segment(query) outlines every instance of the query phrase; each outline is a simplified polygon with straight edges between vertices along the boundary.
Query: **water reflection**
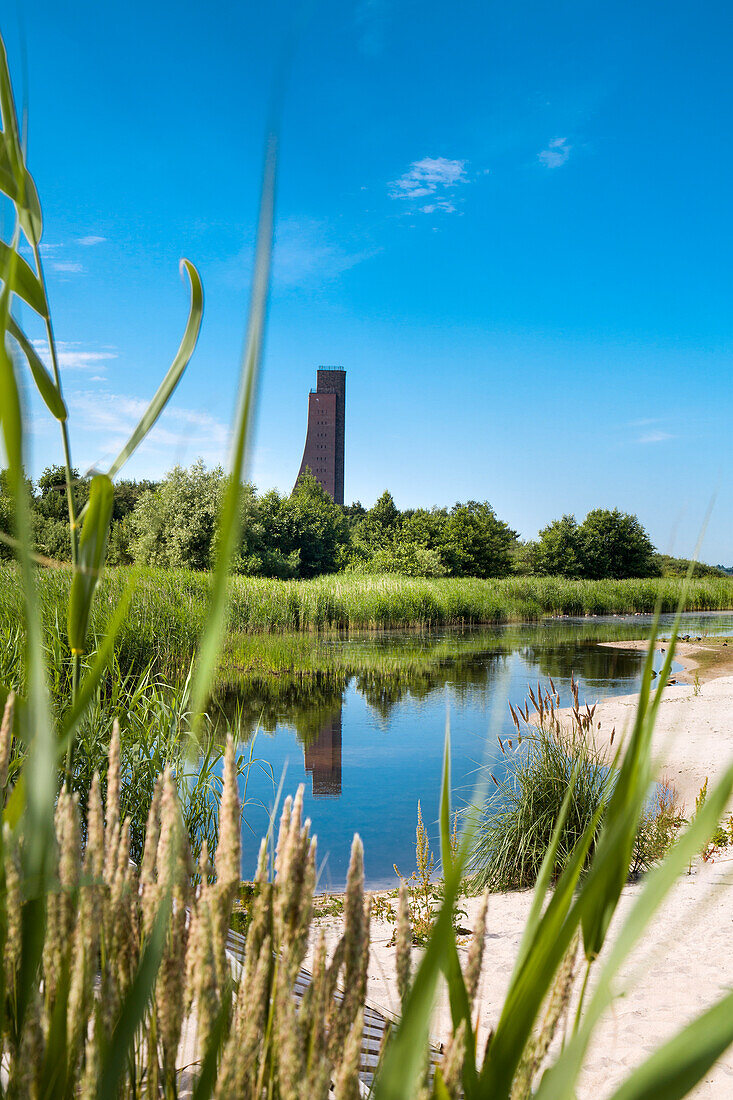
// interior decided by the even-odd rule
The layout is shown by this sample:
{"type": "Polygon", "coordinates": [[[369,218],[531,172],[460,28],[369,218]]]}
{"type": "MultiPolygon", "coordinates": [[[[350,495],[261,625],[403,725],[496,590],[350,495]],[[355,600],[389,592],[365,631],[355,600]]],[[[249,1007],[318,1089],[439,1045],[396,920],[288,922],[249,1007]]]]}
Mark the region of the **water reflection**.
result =
{"type": "MultiPolygon", "coordinates": [[[[385,634],[346,638],[265,638],[243,640],[223,678],[218,702],[256,737],[254,757],[269,762],[277,783],[284,772],[286,793],[305,783],[305,809],[319,838],[319,857],[325,860],[320,884],[326,889],[343,886],[352,834],[358,830],[365,844],[367,880],[371,887],[393,884],[393,862],[403,869],[413,866],[416,803],[420,798],[429,827],[437,815],[446,710],[450,709],[454,798],[458,804],[471,796],[478,770],[485,765],[499,773],[503,764],[495,738],[513,736],[506,700],[522,701],[529,682],[553,680],[564,706],[569,702],[571,674],[580,682],[581,696],[591,702],[606,696],[636,691],[645,658],[641,652],[597,645],[599,641],[641,638],[649,634],[650,618],[636,616],[626,619],[561,621],[426,636],[385,634]]],[[[733,615],[689,615],[682,632],[732,633],[733,615]]],[[[274,793],[259,770],[249,774],[248,796],[268,806],[274,793]]],[[[250,876],[258,850],[250,832],[245,828],[243,873],[250,876]]],[[[267,827],[267,814],[251,811],[247,822],[258,838],[267,827]]]]}
{"type": "Polygon", "coordinates": [[[341,772],[342,760],[342,707],[340,701],[338,712],[330,717],[319,731],[317,738],[304,748],[304,765],[306,772],[310,773],[312,778],[312,792],[315,799],[340,797],[342,782],[341,772]]]}

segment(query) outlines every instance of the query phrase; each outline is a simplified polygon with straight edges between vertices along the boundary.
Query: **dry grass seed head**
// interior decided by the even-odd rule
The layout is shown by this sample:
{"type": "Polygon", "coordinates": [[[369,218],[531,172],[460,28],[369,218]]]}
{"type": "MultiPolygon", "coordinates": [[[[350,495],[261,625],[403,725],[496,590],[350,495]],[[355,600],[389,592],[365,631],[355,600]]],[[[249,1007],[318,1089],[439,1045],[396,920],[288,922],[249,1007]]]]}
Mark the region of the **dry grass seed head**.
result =
{"type": "Polygon", "coordinates": [[[15,696],[14,692],[10,691],[7,697],[0,726],[0,808],[4,805],[5,791],[7,785],[8,771],[11,751],[15,696]]]}
{"type": "Polygon", "coordinates": [[[359,1100],[360,1095],[359,1078],[364,1021],[363,1009],[361,1007],[357,1012],[348,1034],[341,1059],[337,1069],[334,1085],[335,1100],[359,1100]]]}
{"type": "Polygon", "coordinates": [[[486,927],[489,893],[488,889],[483,892],[476,919],[476,924],[469,948],[465,976],[465,980],[469,1003],[473,1007],[477,995],[484,953],[486,927]]]}
{"type": "Polygon", "coordinates": [[[397,988],[401,1006],[404,1007],[411,983],[411,963],[412,931],[409,914],[409,904],[407,888],[403,880],[399,886],[398,916],[396,934],[396,970],[397,988]]]}
{"type": "Polygon", "coordinates": [[[440,1068],[446,1090],[452,1100],[458,1100],[461,1090],[463,1066],[466,1052],[466,1026],[465,1019],[462,1019],[448,1042],[440,1068]]]}

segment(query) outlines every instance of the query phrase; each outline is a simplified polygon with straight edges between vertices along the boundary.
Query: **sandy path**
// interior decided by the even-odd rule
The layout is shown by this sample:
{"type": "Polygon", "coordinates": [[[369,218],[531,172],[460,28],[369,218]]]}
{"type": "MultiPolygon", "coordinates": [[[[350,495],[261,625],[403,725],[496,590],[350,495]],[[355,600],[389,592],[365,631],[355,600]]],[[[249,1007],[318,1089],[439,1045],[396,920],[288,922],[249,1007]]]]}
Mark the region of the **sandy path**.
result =
{"type": "MultiPolygon", "coordinates": [[[[726,850],[714,863],[700,864],[679,879],[666,904],[650,927],[641,948],[633,955],[620,979],[619,996],[598,1030],[578,1091],[579,1100],[599,1100],[608,1097],[634,1067],[733,984],[733,849],[726,850]]],[[[662,701],[654,741],[654,753],[661,762],[660,771],[671,778],[689,809],[706,775],[711,783],[733,756],[733,675],[704,678],[698,696],[690,684],[668,688],[662,701]]],[[[482,1035],[497,1021],[531,897],[527,892],[491,896],[480,997],[480,1024],[482,1035]]],[[[389,946],[393,926],[374,921],[368,997],[373,1005],[395,1013],[398,1007],[394,974],[394,948],[389,946]]],[[[633,716],[635,696],[601,701],[595,716],[601,723],[599,741],[608,738],[615,725],[618,738],[633,716]]],[[[699,1086],[694,1095],[719,1100],[733,1096],[733,1054],[730,1050],[699,1086]]],[[[433,1034],[444,1039],[450,1032],[450,1014],[444,993],[436,1007],[433,1034]]],[[[625,887],[611,932],[619,926],[643,886],[636,884],[625,887]]],[[[339,921],[323,921],[330,949],[336,944],[339,921]]],[[[466,899],[467,926],[472,928],[478,900],[466,899]]]]}

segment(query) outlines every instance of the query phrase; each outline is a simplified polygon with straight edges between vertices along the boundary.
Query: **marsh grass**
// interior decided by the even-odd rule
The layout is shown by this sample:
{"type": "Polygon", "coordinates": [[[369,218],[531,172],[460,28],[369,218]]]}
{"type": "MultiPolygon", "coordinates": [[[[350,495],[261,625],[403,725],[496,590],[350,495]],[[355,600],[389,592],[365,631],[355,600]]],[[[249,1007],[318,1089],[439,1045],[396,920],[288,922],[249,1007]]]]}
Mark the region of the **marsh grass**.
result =
{"type": "MultiPolygon", "coordinates": [[[[283,581],[264,578],[229,577],[228,585],[227,633],[231,636],[268,633],[321,633],[402,628],[418,630],[536,620],[548,616],[578,616],[675,612],[685,583],[678,578],[608,581],[574,581],[561,578],[423,579],[389,576],[367,577],[339,574],[300,581],[283,581]]],[[[160,671],[187,668],[206,620],[213,579],[209,574],[156,568],[132,569],[121,567],[105,571],[98,584],[89,627],[92,640],[105,634],[108,622],[131,578],[135,579],[128,617],[116,640],[124,665],[142,667],[155,658],[165,663],[160,671]]],[[[37,579],[41,611],[44,623],[64,622],[71,581],[69,568],[40,570],[37,579]]],[[[684,608],[690,612],[733,609],[733,578],[702,578],[688,583],[684,608]]],[[[23,600],[16,567],[7,563],[0,564],[0,627],[15,626],[23,614],[23,600]]]]}
{"type": "MultiPolygon", "coordinates": [[[[551,843],[565,800],[569,799],[556,847],[551,876],[555,881],[571,860],[582,838],[589,838],[584,866],[591,864],[597,838],[603,825],[605,809],[612,795],[618,772],[611,757],[594,744],[595,707],[580,703],[578,683],[571,680],[573,703],[565,716],[558,711],[559,699],[551,679],[547,688],[531,688],[523,707],[509,706],[518,736],[499,742],[505,767],[501,781],[491,774],[492,785],[477,825],[468,881],[471,891],[525,889],[534,887],[551,843]]],[[[684,822],[683,810],[671,781],[656,783],[640,814],[627,874],[633,878],[661,862],[684,822]]]]}

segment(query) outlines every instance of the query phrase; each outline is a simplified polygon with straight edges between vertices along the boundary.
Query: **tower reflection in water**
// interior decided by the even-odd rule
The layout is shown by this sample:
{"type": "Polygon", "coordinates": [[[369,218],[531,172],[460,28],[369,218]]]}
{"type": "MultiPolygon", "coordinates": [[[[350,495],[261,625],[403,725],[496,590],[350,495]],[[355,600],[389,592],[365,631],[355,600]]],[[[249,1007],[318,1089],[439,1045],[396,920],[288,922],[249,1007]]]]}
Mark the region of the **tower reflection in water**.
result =
{"type": "Polygon", "coordinates": [[[312,773],[312,789],[314,798],[340,798],[342,787],[342,714],[340,706],[338,711],[327,719],[320,728],[316,738],[304,750],[305,770],[312,773]]]}

